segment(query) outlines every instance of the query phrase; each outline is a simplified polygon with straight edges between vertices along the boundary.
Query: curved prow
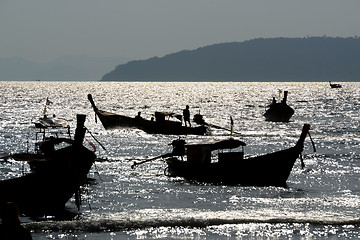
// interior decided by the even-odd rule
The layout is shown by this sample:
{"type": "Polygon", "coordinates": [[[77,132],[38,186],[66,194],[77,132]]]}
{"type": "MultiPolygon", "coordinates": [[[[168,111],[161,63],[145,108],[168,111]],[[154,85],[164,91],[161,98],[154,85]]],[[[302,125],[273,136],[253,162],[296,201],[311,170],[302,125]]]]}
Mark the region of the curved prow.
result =
{"type": "Polygon", "coordinates": [[[302,152],[304,144],[304,139],[305,141],[306,136],[309,132],[310,128],[310,124],[304,124],[302,131],[302,132],[298,141],[296,145],[296,147],[301,149],[300,151],[302,152]]]}
{"type": "Polygon", "coordinates": [[[96,107],[91,94],[88,94],[88,99],[90,102],[95,112],[97,111],[97,107],[96,107]]]}

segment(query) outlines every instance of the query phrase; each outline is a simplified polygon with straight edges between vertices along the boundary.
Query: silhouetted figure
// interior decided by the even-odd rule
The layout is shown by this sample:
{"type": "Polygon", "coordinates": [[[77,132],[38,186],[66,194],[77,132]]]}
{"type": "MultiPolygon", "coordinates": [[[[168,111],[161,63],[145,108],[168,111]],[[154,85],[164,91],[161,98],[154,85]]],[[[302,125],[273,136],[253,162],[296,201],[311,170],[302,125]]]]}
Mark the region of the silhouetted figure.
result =
{"type": "Polygon", "coordinates": [[[186,109],[183,110],[183,114],[185,126],[187,127],[187,123],[189,123],[190,128],[191,127],[190,118],[190,114],[189,107],[190,106],[186,105],[186,109]]]}
{"type": "Polygon", "coordinates": [[[141,114],[141,112],[138,112],[138,115],[134,118],[137,120],[141,120],[142,119],[141,114]]]}
{"type": "Polygon", "coordinates": [[[30,232],[26,229],[20,224],[19,213],[18,207],[17,207],[16,203],[12,202],[9,202],[5,204],[0,208],[2,222],[0,226],[0,239],[3,240],[31,240],[32,238],[30,232]]]}

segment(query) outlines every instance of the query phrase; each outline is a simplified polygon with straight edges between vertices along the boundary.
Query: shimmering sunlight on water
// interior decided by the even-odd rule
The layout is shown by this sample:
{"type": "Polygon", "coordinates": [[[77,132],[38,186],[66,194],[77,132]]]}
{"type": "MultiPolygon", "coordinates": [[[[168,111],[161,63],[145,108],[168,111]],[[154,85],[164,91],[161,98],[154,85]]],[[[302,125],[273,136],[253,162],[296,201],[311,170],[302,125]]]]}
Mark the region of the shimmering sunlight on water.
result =
{"type": "MultiPolygon", "coordinates": [[[[97,156],[107,161],[98,161],[88,175],[96,180],[85,188],[86,192],[81,210],[73,221],[53,221],[51,216],[45,221],[35,221],[25,216],[21,218],[33,232],[34,239],[216,239],[253,238],[359,238],[359,210],[360,206],[359,179],[360,166],[359,129],[360,83],[343,83],[342,89],[331,89],[327,83],[228,83],[103,82],[0,82],[0,120],[0,149],[2,154],[15,152],[34,151],[34,130],[32,122],[42,115],[46,97],[54,103],[46,109],[52,114],[74,121],[77,113],[87,114],[86,126],[105,147],[106,151],[97,146],[97,156]],[[188,103],[192,114],[201,112],[209,123],[230,128],[230,115],[234,119],[235,131],[241,133],[237,137],[247,143],[245,155],[256,155],[286,148],[296,143],[304,123],[311,123],[311,133],[318,151],[313,153],[309,138],[305,142],[304,159],[306,167],[303,171],[298,160],[288,180],[288,188],[262,187],[222,186],[187,182],[179,178],[171,179],[164,175],[165,163],[160,160],[141,165],[134,170],[130,168],[134,159],[148,159],[171,151],[169,143],[178,136],[153,135],[137,130],[105,130],[100,122],[95,123],[94,113],[87,99],[88,92],[92,94],[95,102],[100,109],[134,117],[140,110],[144,117],[150,118],[155,111],[170,111],[180,113],[188,103]],[[279,89],[289,91],[288,103],[296,112],[289,123],[278,123],[266,122],[262,116],[271,99],[279,96],[279,89]]],[[[0,165],[1,179],[16,177],[29,168],[25,165],[11,161],[0,165]]],[[[186,141],[228,138],[229,132],[215,129],[212,136],[185,136],[186,141]]],[[[77,214],[73,199],[66,206],[77,214]]],[[[76,123],[70,121],[73,130],[76,123]]]]}

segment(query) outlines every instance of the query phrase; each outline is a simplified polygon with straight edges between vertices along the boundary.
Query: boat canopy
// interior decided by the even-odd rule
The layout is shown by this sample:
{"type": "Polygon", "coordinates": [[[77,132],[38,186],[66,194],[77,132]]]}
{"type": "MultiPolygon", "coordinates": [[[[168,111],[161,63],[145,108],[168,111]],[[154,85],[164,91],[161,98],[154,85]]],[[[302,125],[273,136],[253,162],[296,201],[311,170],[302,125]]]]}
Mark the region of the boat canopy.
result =
{"type": "Polygon", "coordinates": [[[231,138],[230,139],[222,140],[214,140],[199,142],[194,142],[186,144],[185,147],[192,146],[204,146],[209,147],[211,151],[215,150],[224,149],[232,149],[237,148],[241,146],[246,146],[246,143],[242,142],[242,141],[231,138]]]}
{"type": "Polygon", "coordinates": [[[158,111],[154,113],[156,114],[154,115],[161,115],[168,116],[172,116],[176,113],[170,112],[162,112],[158,111]]]}
{"type": "Polygon", "coordinates": [[[179,119],[181,122],[182,116],[182,115],[174,113],[175,112],[157,112],[159,111],[155,112],[155,117],[157,121],[161,120],[160,121],[165,119],[165,117],[169,117],[167,118],[173,117],[179,119]]]}
{"type": "Polygon", "coordinates": [[[42,117],[44,118],[40,118],[38,122],[35,123],[35,126],[38,128],[49,128],[47,127],[56,128],[68,128],[69,126],[69,124],[67,120],[59,118],[53,117],[42,117]]]}

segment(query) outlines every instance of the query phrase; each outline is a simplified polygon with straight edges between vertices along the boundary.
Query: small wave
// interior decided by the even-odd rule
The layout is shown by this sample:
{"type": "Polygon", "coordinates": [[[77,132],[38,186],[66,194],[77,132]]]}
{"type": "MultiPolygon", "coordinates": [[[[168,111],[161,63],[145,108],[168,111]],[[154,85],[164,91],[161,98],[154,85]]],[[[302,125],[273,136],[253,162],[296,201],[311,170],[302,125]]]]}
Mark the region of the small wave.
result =
{"type": "Polygon", "coordinates": [[[293,224],[298,223],[298,224],[325,225],[360,225],[360,218],[344,219],[342,218],[338,219],[329,217],[324,219],[311,219],[303,218],[299,219],[289,218],[260,218],[224,219],[198,219],[194,218],[182,219],[160,220],[146,220],[142,221],[136,220],[137,221],[127,220],[112,220],[78,221],[56,221],[34,222],[24,224],[25,227],[35,232],[94,232],[117,231],[123,231],[125,230],[162,227],[182,227],[203,228],[211,226],[230,224],[246,224],[253,223],[251,224],[261,223],[278,224],[282,223],[289,224],[293,224]]]}

